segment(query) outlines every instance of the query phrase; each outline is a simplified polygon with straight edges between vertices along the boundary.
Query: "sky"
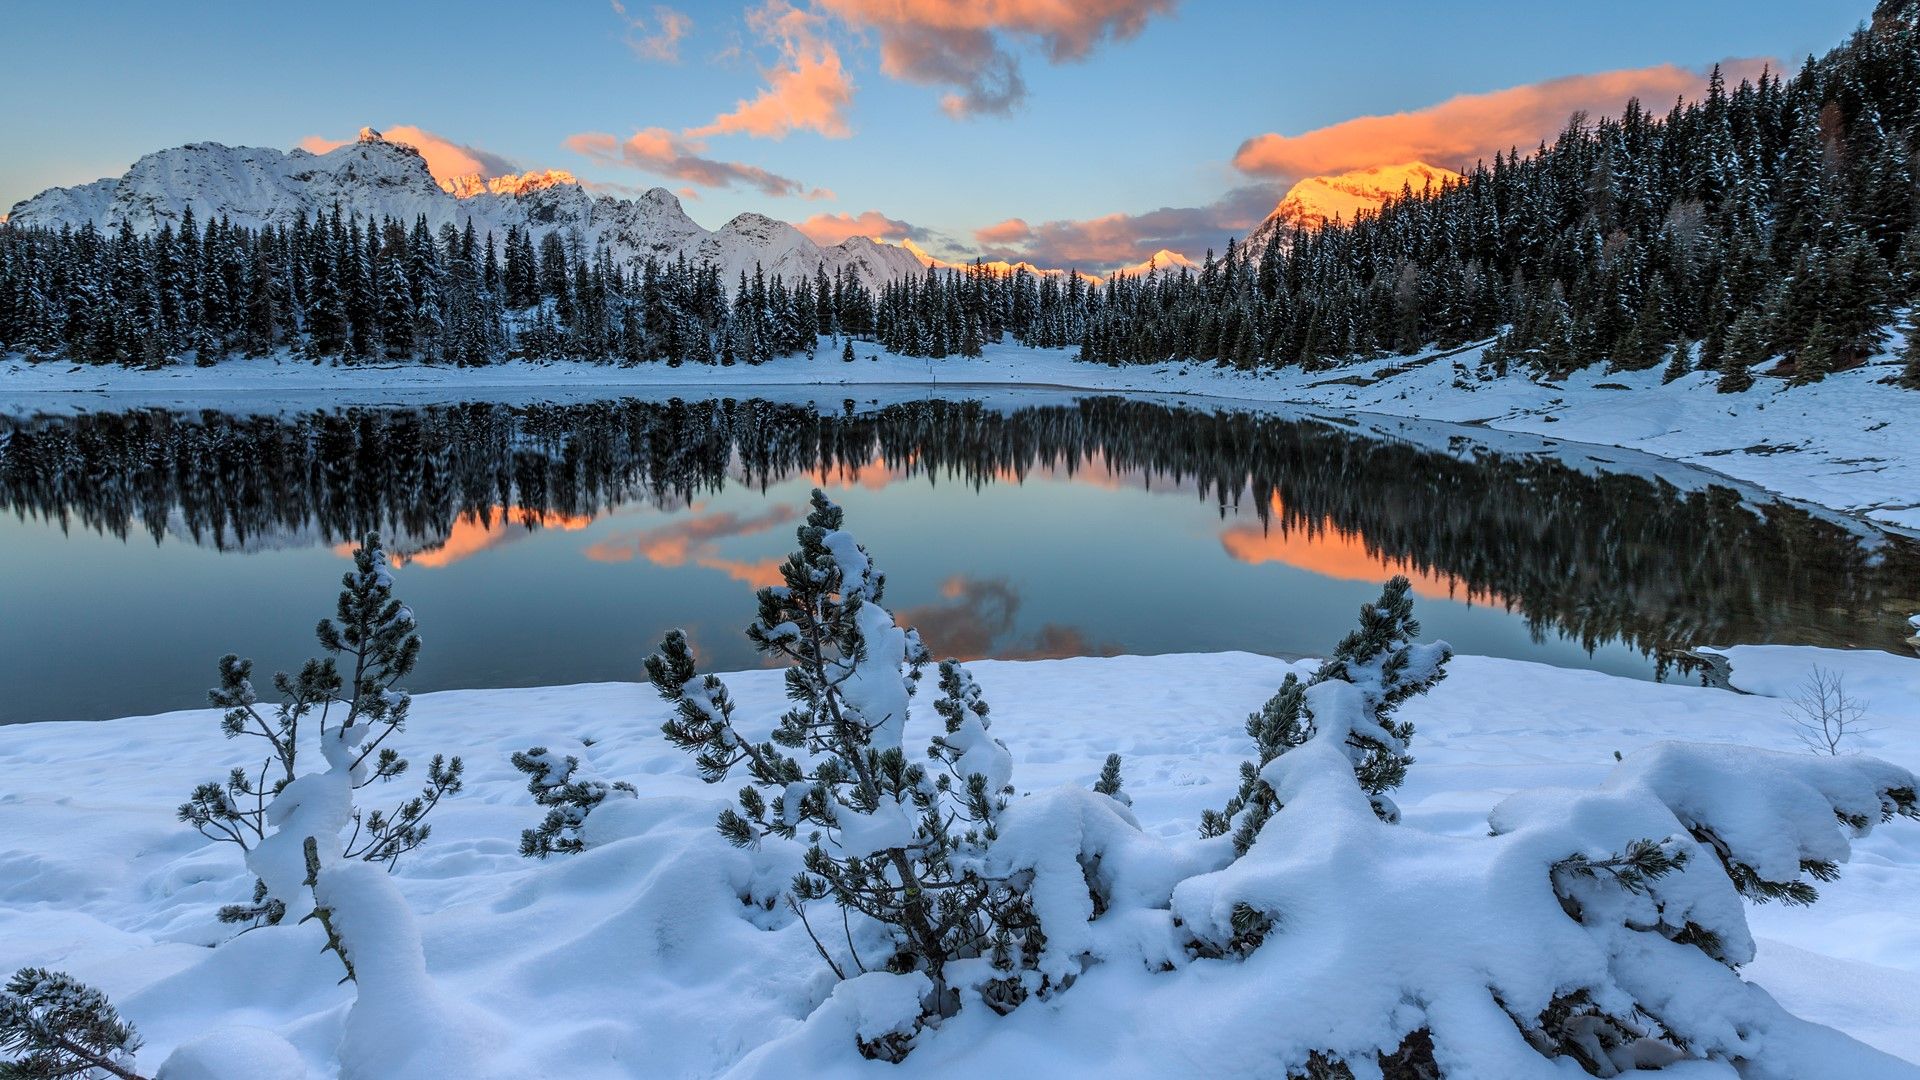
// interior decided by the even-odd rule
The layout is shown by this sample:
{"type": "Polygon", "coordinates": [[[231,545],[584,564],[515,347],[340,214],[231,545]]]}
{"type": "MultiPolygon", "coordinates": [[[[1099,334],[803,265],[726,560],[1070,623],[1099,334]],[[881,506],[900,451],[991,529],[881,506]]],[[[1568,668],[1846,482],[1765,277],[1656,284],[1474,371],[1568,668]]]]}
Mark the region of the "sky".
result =
{"type": "Polygon", "coordinates": [[[562,169],[615,195],[666,186],[709,229],[748,209],[795,222],[822,243],[856,234],[914,242],[945,257],[1009,258],[1103,270],[1168,248],[1194,257],[1257,224],[1297,179],[1417,160],[1452,168],[1551,136],[1574,110],[1613,115],[1630,95],[1667,107],[1678,94],[1695,95],[1714,62],[1744,73],[1826,50],[1870,14],[1871,0],[1616,0],[1612,4],[1414,3],[1386,0],[1345,8],[1270,0],[551,0],[544,2],[261,4],[16,0],[8,5],[0,97],[0,208],[52,187],[120,174],[142,153],[195,141],[321,150],[369,125],[420,147],[437,174],[562,169]]]}

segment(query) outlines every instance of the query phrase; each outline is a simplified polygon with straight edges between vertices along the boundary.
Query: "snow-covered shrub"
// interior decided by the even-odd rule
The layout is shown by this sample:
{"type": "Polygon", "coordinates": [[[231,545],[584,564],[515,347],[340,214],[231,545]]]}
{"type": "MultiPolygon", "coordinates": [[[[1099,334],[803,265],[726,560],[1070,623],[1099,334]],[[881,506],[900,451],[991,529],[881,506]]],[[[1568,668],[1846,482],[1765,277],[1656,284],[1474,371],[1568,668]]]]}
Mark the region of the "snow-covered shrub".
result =
{"type": "Polygon", "coordinates": [[[584,849],[581,831],[589,814],[612,794],[635,797],[637,792],[632,784],[622,781],[610,782],[595,776],[582,775],[582,764],[577,756],[556,754],[542,745],[512,754],[510,760],[515,768],[528,775],[528,789],[538,805],[550,808],[539,826],[522,831],[519,852],[524,857],[544,858],[554,853],[576,853],[584,849]]]}
{"type": "MultiPolygon", "coordinates": [[[[225,781],[203,782],[177,810],[178,817],[211,839],[238,844],[253,867],[263,844],[278,830],[285,830],[295,801],[282,798],[304,779],[299,772],[302,745],[317,745],[329,769],[323,775],[347,780],[337,807],[311,817],[328,828],[343,857],[392,865],[400,856],[418,847],[431,833],[426,818],[441,799],[462,789],[463,762],[434,755],[420,794],[393,809],[364,811],[354,802],[353,791],[403,775],[410,765],[386,740],[405,726],[412,699],[396,684],[413,669],[421,644],[412,610],[392,596],[391,566],[376,534],[369,534],[353,552],[354,568],[344,575],[334,619],[321,619],[315,633],[327,657],[308,659],[297,676],[278,672],[272,682],[283,700],[264,713],[251,679],[253,663],[230,653],[219,661],[221,685],[208,693],[213,704],[226,710],[221,723],[226,737],[261,737],[269,748],[258,769],[234,768],[225,781]],[[352,832],[341,842],[337,834],[350,827],[352,832]]],[[[278,879],[260,871],[252,903],[223,907],[219,917],[227,922],[278,923],[305,888],[297,847],[308,832],[296,832],[291,853],[282,858],[278,879]]]]}
{"type": "Polygon", "coordinates": [[[1313,739],[1325,722],[1313,710],[1314,688],[1334,680],[1349,685],[1357,696],[1343,692],[1318,695],[1340,707],[1338,737],[1351,761],[1353,771],[1383,821],[1396,821],[1399,813],[1387,793],[1401,783],[1413,758],[1407,753],[1413,725],[1392,720],[1393,711],[1407,698],[1424,692],[1445,677],[1444,665],[1452,653],[1446,642],[1415,645],[1420,626],[1413,616],[1409,579],[1397,575],[1386,584],[1378,601],[1361,607],[1360,626],[1338,644],[1333,655],[1305,683],[1290,673],[1274,696],[1247,721],[1246,730],[1254,742],[1258,757],[1241,765],[1241,786],[1222,811],[1204,812],[1200,832],[1208,837],[1232,833],[1235,854],[1244,854],[1280,804],[1262,773],[1273,760],[1313,739]]]}
{"type": "Polygon", "coordinates": [[[732,698],[718,677],[698,675],[685,635],[674,630],[646,664],[651,682],[675,708],[664,734],[695,757],[703,779],[717,783],[742,766],[750,781],[718,823],[731,843],[750,848],[770,838],[806,844],[804,868],[793,880],[786,899],[835,975],[844,979],[878,969],[925,982],[916,1024],[859,1042],[867,1055],[896,1061],[909,1051],[919,1023],[957,1012],[961,987],[970,987],[996,1011],[1007,1011],[1045,984],[1031,968],[1044,942],[1021,881],[983,873],[1011,787],[1012,754],[989,733],[987,705],[965,668],[951,660],[940,665],[937,711],[945,725],[926,750],[927,764],[910,760],[903,744],[908,707],[928,658],[916,632],[899,627],[881,603],[885,578],[843,525],[843,512],[816,488],[795,551],[781,567],[785,584],[758,591],[758,616],[746,633],[759,651],[786,663],[786,688],[794,707],[781,716],[770,740],[756,743],[736,731],[732,698]],[[863,958],[851,946],[843,962],[815,934],[806,914],[809,902],[823,898],[884,928],[889,955],[863,958]]]}
{"type": "Polygon", "coordinates": [[[0,1080],[77,1080],[104,1075],[129,1080],[144,1080],[132,1067],[141,1041],[132,1025],[123,1020],[103,993],[64,974],[39,968],[23,968],[15,973],[0,992],[0,1080]]]}
{"type": "MultiPolygon", "coordinates": [[[[1872,1074],[1876,1055],[1835,1032],[1795,1019],[1736,971],[1755,955],[1742,898],[1809,903],[1848,855],[1850,839],[1895,816],[1920,816],[1911,772],[1868,758],[1789,755],[1737,747],[1662,743],[1625,757],[1598,790],[1528,790],[1494,808],[1489,837],[1450,837],[1398,826],[1384,791],[1404,778],[1408,726],[1381,713],[1438,679],[1446,648],[1413,645],[1403,589],[1390,585],[1382,603],[1363,612],[1363,628],[1307,683],[1291,680],[1248,727],[1262,750],[1235,808],[1239,856],[1221,868],[1188,877],[1171,889],[1171,915],[1192,940],[1193,964],[1238,953],[1247,994],[1271,987],[1274,1028],[1263,1038],[1276,1075],[1319,1080],[1368,1076],[1397,1078],[1564,1076],[1570,1070],[1602,1077],[1693,1062],[1719,1063],[1748,1079],[1872,1074]]],[[[1063,933],[1037,882],[1038,906],[1056,938],[1063,933]]]]}

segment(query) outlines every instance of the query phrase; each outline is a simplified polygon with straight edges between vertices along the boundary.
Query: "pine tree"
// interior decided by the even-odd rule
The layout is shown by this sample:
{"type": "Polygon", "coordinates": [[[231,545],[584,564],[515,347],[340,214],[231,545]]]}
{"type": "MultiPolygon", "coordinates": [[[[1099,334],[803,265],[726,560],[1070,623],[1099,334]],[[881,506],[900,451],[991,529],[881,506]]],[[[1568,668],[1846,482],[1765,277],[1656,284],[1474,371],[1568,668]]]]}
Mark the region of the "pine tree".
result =
{"type": "Polygon", "coordinates": [[[1094,791],[1114,799],[1124,805],[1131,805],[1132,799],[1123,791],[1122,758],[1118,753],[1108,753],[1098,778],[1093,786],[1094,791]]]}
{"type": "Polygon", "coordinates": [[[1208,837],[1232,834],[1235,855],[1244,855],[1280,805],[1276,795],[1260,774],[1272,760],[1312,739],[1319,727],[1309,692],[1324,683],[1341,682],[1357,688],[1365,715],[1345,736],[1356,777],[1382,821],[1397,821],[1399,812],[1386,793],[1400,784],[1412,759],[1405,749],[1414,732],[1411,723],[1393,721],[1392,714],[1408,697],[1423,693],[1442,679],[1452,650],[1443,642],[1416,646],[1419,625],[1412,615],[1411,583],[1398,575],[1386,584],[1378,601],[1361,607],[1359,628],[1347,635],[1308,681],[1290,673],[1262,709],[1249,717],[1245,728],[1255,744],[1257,759],[1242,763],[1240,789],[1223,810],[1203,812],[1201,834],[1208,837]]]}
{"type": "MultiPolygon", "coordinates": [[[[806,905],[824,897],[885,927],[895,946],[885,970],[923,973],[932,985],[924,1016],[950,1016],[960,1005],[946,978],[949,963],[986,954],[993,974],[979,990],[992,1008],[1006,1012],[1046,983],[1031,970],[1044,941],[1026,893],[1014,883],[981,876],[1009,789],[1011,754],[988,734],[987,705],[964,667],[950,660],[939,665],[940,700],[934,705],[946,728],[927,750],[937,770],[909,760],[902,745],[908,704],[928,657],[915,632],[899,628],[881,603],[885,581],[864,549],[843,528],[844,512],[816,488],[797,549],[781,567],[785,585],[758,591],[759,616],[746,633],[757,650],[786,664],[787,693],[796,706],[782,716],[770,741],[755,743],[736,732],[732,697],[714,675],[699,677],[684,633],[672,631],[646,665],[650,680],[675,712],[662,729],[670,741],[693,754],[703,779],[717,783],[743,765],[751,782],[718,820],[721,833],[738,846],[755,846],[767,838],[805,842],[804,871],[793,880],[786,902],[812,935],[806,905]],[[808,755],[811,771],[788,752],[808,755]]],[[[912,1047],[910,1033],[860,1043],[869,1057],[898,1060],[912,1047]]],[[[837,976],[851,974],[814,935],[815,948],[837,976]]],[[[855,954],[847,962],[866,971],[855,954]]]]}
{"type": "Polygon", "coordinates": [[[552,854],[581,852],[585,846],[581,832],[589,814],[611,795],[618,793],[631,797],[638,793],[633,785],[624,781],[611,783],[589,776],[582,776],[580,759],[572,755],[556,755],[542,745],[512,754],[510,764],[529,777],[528,788],[538,805],[550,808],[540,825],[523,831],[519,848],[521,856],[543,859],[552,854]]]}
{"type": "Polygon", "coordinates": [[[146,1080],[131,1067],[141,1041],[133,1026],[122,1019],[103,993],[64,974],[39,968],[21,968],[0,991],[0,1055],[0,1080],[83,1080],[104,1074],[124,1080],[146,1080]]]}
{"type": "MultiPolygon", "coordinates": [[[[259,737],[267,744],[267,754],[256,769],[233,768],[225,780],[201,783],[175,815],[208,838],[255,852],[272,833],[272,802],[298,778],[302,742],[343,738],[355,790],[396,778],[408,770],[409,762],[384,743],[407,723],[412,698],[396,684],[413,670],[421,644],[411,609],[392,596],[392,577],[378,535],[368,534],[354,551],[354,569],[344,575],[334,618],[320,620],[315,633],[326,656],[307,660],[297,675],[277,672],[272,683],[283,700],[264,714],[252,681],[252,662],[229,653],[219,661],[220,685],[208,692],[212,704],[224,710],[220,727],[227,738],[259,737]],[[310,722],[317,728],[303,736],[302,725],[310,722]]],[[[342,847],[345,856],[390,865],[425,841],[432,830],[426,819],[442,799],[463,789],[463,760],[433,756],[421,793],[390,810],[351,810],[352,831],[342,847]]],[[[289,897],[257,887],[252,903],[223,907],[221,920],[259,924],[279,922],[289,897]]]]}

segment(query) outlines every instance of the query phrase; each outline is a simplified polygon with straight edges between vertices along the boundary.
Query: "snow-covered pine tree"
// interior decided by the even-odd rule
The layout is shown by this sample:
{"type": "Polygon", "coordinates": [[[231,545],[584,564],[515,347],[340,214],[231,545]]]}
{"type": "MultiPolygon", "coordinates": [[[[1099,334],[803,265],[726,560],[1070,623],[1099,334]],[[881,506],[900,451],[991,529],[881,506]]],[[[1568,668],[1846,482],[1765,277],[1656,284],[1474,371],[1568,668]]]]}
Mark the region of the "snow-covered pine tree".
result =
{"type": "Polygon", "coordinates": [[[121,1018],[104,993],[63,973],[32,967],[19,969],[0,991],[0,1080],[86,1080],[105,1075],[125,1080],[146,1080],[132,1068],[141,1041],[133,1026],[121,1018]]]}
{"type": "Polygon", "coordinates": [[[581,830],[589,814],[611,795],[618,794],[633,797],[638,793],[633,785],[624,781],[609,782],[594,776],[582,775],[581,761],[575,755],[558,755],[542,745],[512,754],[510,761],[515,768],[528,775],[528,788],[538,805],[550,808],[540,825],[522,832],[519,851],[523,857],[543,858],[556,853],[576,853],[584,849],[581,830]]]}
{"type": "MultiPolygon", "coordinates": [[[[885,580],[861,545],[843,529],[844,512],[816,488],[795,550],[781,567],[785,584],[758,591],[759,614],[746,633],[759,651],[786,663],[787,695],[796,705],[780,718],[770,740],[756,742],[737,730],[733,700],[717,676],[699,676],[685,634],[671,631],[646,665],[649,678],[675,712],[662,728],[672,742],[693,754],[704,780],[717,783],[742,766],[751,781],[719,819],[720,831],[736,846],[755,847],[769,838],[806,844],[803,870],[792,882],[787,904],[813,935],[805,909],[823,897],[880,925],[893,945],[884,970],[926,978],[921,1023],[951,1015],[960,1008],[949,967],[984,956],[978,989],[996,1011],[1008,1011],[1045,983],[1030,969],[1045,942],[1021,880],[990,877],[982,872],[1010,786],[1012,754],[988,733],[987,706],[965,668],[951,660],[940,665],[938,712],[945,726],[926,751],[937,769],[909,760],[903,745],[908,705],[928,658],[916,632],[899,627],[881,603],[885,580]]],[[[898,1061],[911,1049],[913,1032],[895,1032],[860,1046],[866,1056],[898,1061]]],[[[868,970],[858,956],[839,962],[815,935],[819,953],[839,978],[868,970]]]]}
{"type": "Polygon", "coordinates": [[[1383,821],[1396,822],[1398,813],[1387,793],[1401,783],[1412,760],[1406,749],[1414,730],[1410,723],[1393,721],[1392,714],[1404,700],[1425,691],[1442,679],[1451,648],[1444,642],[1415,645],[1420,626],[1412,615],[1411,583],[1400,575],[1385,584],[1379,600],[1360,609],[1360,626],[1338,644],[1333,655],[1305,683],[1291,673],[1258,713],[1250,715],[1245,728],[1255,744],[1258,759],[1242,762],[1240,788],[1223,810],[1203,812],[1201,834],[1208,837],[1232,833],[1235,854],[1244,854],[1280,803],[1261,773],[1274,759],[1314,737],[1317,727],[1306,697],[1309,688],[1335,679],[1357,687],[1365,703],[1368,718],[1345,736],[1355,775],[1383,821]]]}
{"type": "MultiPolygon", "coordinates": [[[[209,692],[211,703],[225,710],[220,726],[227,738],[260,737],[269,749],[257,769],[235,767],[224,781],[203,782],[177,810],[177,817],[211,839],[234,843],[252,856],[282,822],[276,817],[275,802],[299,779],[300,750],[317,739],[329,766],[340,766],[353,776],[350,791],[399,777],[410,765],[387,741],[407,723],[411,698],[397,683],[413,670],[421,644],[412,610],[392,595],[392,571],[377,534],[368,534],[353,552],[354,568],[343,576],[334,619],[321,619],[315,633],[326,656],[307,660],[297,675],[277,672],[272,682],[283,700],[264,713],[251,679],[253,662],[228,653],[219,663],[221,684],[209,692]]],[[[426,819],[442,799],[463,787],[463,761],[434,755],[421,793],[391,810],[366,810],[351,804],[343,811],[352,830],[341,847],[345,857],[390,865],[426,840],[432,828],[426,819]]],[[[263,874],[251,903],[222,908],[223,922],[277,923],[300,890],[304,875],[283,876],[277,884],[263,874]]]]}

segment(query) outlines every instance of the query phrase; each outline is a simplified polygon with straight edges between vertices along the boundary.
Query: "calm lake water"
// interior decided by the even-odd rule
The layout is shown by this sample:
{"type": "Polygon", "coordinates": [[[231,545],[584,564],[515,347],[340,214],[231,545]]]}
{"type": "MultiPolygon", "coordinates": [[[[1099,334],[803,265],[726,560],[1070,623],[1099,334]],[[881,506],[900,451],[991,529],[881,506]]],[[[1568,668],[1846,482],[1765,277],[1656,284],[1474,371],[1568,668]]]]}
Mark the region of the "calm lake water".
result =
{"type": "Polygon", "coordinates": [[[1920,608],[1920,551],[1910,542],[1680,476],[1683,487],[1538,454],[1499,454],[1466,442],[1384,440],[1333,422],[1142,400],[1059,397],[1037,404],[937,400],[825,408],[760,400],[322,409],[250,415],[156,410],[0,420],[0,607],[0,722],[100,718],[202,706],[220,654],[239,651],[266,670],[294,667],[313,650],[312,625],[330,610],[352,538],[377,528],[402,565],[396,589],[420,617],[425,647],[412,690],[640,679],[640,661],[669,627],[686,627],[709,671],[757,664],[742,635],[756,586],[773,582],[813,485],[827,486],[887,575],[887,603],[942,656],[1010,658],[1239,649],[1283,655],[1323,653],[1391,573],[1413,578],[1424,628],[1462,650],[1654,678],[1670,650],[1708,643],[1783,642],[1903,650],[1900,616],[1920,608]]]}

